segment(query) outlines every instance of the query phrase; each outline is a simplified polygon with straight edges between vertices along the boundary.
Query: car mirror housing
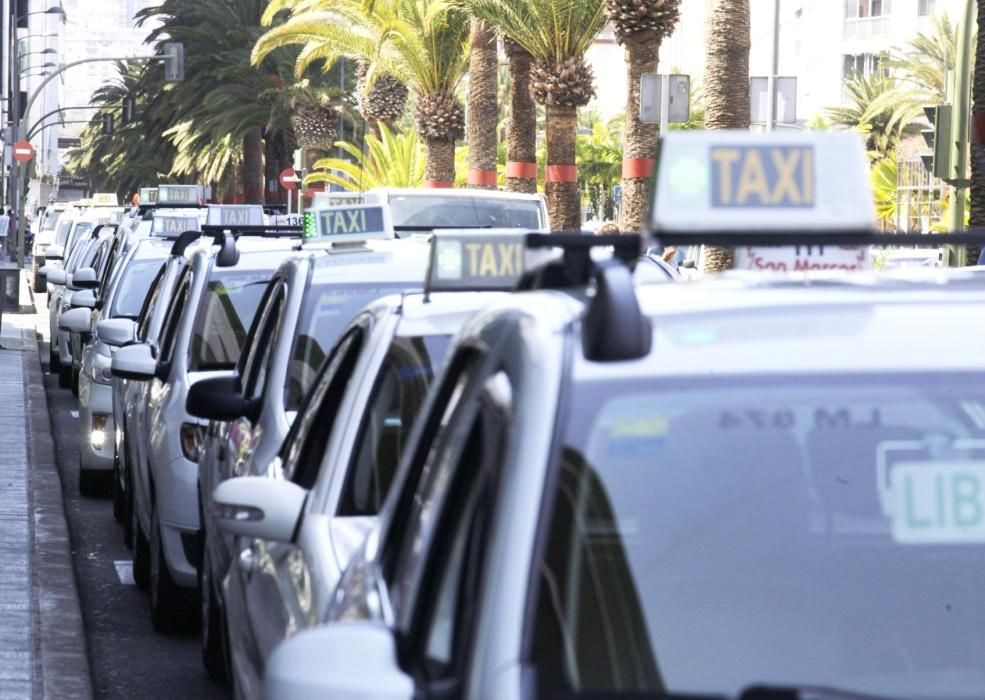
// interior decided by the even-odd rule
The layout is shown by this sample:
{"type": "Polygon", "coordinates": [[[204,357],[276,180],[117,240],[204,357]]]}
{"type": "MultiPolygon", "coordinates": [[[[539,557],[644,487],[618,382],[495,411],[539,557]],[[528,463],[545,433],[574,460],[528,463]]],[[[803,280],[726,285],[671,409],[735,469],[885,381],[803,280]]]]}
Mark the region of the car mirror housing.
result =
{"type": "Polygon", "coordinates": [[[59,285],[65,285],[67,280],[67,272],[63,269],[51,269],[46,274],[46,279],[48,283],[59,285]]]}
{"type": "Polygon", "coordinates": [[[94,289],[98,287],[99,280],[96,271],[90,267],[77,270],[72,276],[72,284],[81,289],[94,289]]]}
{"type": "Polygon", "coordinates": [[[330,624],[305,630],[289,638],[275,649],[268,662],[265,673],[265,696],[269,700],[296,700],[312,698],[331,698],[351,700],[358,698],[372,697],[378,700],[410,700],[415,697],[414,681],[399,667],[393,633],[379,622],[360,621],[341,624],[330,624]]]}
{"type": "Polygon", "coordinates": [[[100,341],[112,347],[121,347],[131,342],[135,339],[136,324],[132,320],[123,318],[100,320],[97,326],[97,335],[100,341]]]}
{"type": "Polygon", "coordinates": [[[80,307],[65,311],[60,315],[59,322],[59,329],[75,333],[89,332],[90,328],[92,315],[91,309],[80,307]]]}
{"type": "Polygon", "coordinates": [[[72,307],[80,307],[88,309],[93,309],[96,305],[96,298],[93,290],[83,290],[81,291],[74,292],[69,300],[69,305],[72,307]]]}
{"type": "Polygon", "coordinates": [[[290,481],[254,476],[231,478],[219,484],[213,493],[213,502],[220,527],[231,534],[285,543],[292,543],[307,495],[308,491],[290,481]]]}
{"type": "Polygon", "coordinates": [[[119,348],[113,355],[111,370],[114,377],[143,381],[152,379],[155,375],[157,364],[149,343],[138,343],[119,348]]]}
{"type": "Polygon", "coordinates": [[[211,377],[197,381],[190,387],[186,399],[186,410],[190,415],[207,420],[230,421],[245,417],[254,419],[252,402],[243,397],[238,375],[232,374],[227,376],[211,377]]]}
{"type": "Polygon", "coordinates": [[[44,251],[44,256],[46,260],[62,260],[64,253],[63,246],[48,246],[44,251]]]}

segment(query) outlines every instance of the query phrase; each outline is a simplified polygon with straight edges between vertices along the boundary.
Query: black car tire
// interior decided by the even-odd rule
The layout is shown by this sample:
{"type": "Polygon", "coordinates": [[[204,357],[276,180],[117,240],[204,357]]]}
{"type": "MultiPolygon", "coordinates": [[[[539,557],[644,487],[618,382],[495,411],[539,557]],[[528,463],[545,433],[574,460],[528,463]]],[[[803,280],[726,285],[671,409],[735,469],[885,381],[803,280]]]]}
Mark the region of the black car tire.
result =
{"type": "Polygon", "coordinates": [[[67,389],[71,387],[72,379],[72,369],[71,365],[65,365],[59,364],[59,370],[58,368],[59,375],[58,379],[59,387],[63,389],[67,389]]]}
{"type": "Polygon", "coordinates": [[[74,367],[74,361],[71,370],[71,392],[74,397],[77,398],[79,397],[79,371],[74,367]]]}
{"type": "Polygon", "coordinates": [[[150,574],[149,579],[151,618],[154,628],[160,632],[173,632],[184,628],[189,616],[188,594],[176,584],[170,574],[165,556],[160,528],[160,523],[156,503],[152,506],[150,542],[150,574]]]}
{"type": "Polygon", "coordinates": [[[133,493],[133,484],[129,467],[129,448],[125,432],[124,431],[123,446],[124,458],[128,461],[120,465],[123,471],[122,478],[125,485],[124,494],[124,540],[125,544],[128,548],[132,548],[133,544],[134,520],[133,493]]]}
{"type": "Polygon", "coordinates": [[[99,472],[95,470],[86,469],[82,467],[80,459],[79,478],[79,491],[81,496],[92,496],[97,495],[99,482],[99,472]]]}
{"type": "Polygon", "coordinates": [[[124,522],[125,511],[124,492],[121,486],[120,481],[121,472],[119,462],[119,455],[115,453],[112,474],[112,492],[113,514],[114,520],[119,523],[124,522]]]}
{"type": "Polygon", "coordinates": [[[143,532],[138,519],[135,508],[131,508],[132,527],[132,572],[135,583],[140,589],[147,589],[150,581],[150,546],[146,537],[143,532]]]}
{"type": "Polygon", "coordinates": [[[57,373],[59,370],[61,365],[60,361],[60,357],[52,345],[49,344],[49,373],[57,373]]]}
{"type": "Polygon", "coordinates": [[[35,293],[46,293],[46,279],[37,272],[45,263],[44,258],[35,257],[32,262],[32,288],[35,293]]]}
{"type": "Polygon", "coordinates": [[[218,596],[211,578],[210,559],[207,550],[203,544],[202,561],[198,570],[200,603],[200,633],[202,662],[210,678],[214,681],[224,683],[227,678],[227,661],[225,655],[224,627],[221,607],[218,603],[218,596]]]}

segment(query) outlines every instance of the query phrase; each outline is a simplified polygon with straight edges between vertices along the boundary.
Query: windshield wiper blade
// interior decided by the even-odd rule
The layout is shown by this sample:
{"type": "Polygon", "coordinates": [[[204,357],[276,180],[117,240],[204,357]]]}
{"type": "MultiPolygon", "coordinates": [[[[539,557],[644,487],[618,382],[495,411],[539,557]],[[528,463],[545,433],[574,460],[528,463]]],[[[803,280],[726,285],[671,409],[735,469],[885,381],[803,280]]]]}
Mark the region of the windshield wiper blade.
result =
{"type": "Polygon", "coordinates": [[[791,686],[759,684],[747,687],[739,696],[739,700],[900,700],[884,696],[880,696],[826,686],[791,686]]]}

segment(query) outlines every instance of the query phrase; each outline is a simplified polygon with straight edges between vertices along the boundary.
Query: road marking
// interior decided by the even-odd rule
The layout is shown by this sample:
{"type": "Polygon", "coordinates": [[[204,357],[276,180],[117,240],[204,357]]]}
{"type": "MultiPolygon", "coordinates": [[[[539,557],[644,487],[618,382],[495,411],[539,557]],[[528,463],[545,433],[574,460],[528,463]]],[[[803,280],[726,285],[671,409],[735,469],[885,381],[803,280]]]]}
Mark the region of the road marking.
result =
{"type": "Polygon", "coordinates": [[[114,562],[114,565],[121,584],[126,585],[136,585],[133,576],[132,560],[119,560],[114,562]]]}
{"type": "Polygon", "coordinates": [[[79,412],[77,411],[70,411],[70,416],[71,414],[72,418],[78,419],[79,417],[79,412]]]}

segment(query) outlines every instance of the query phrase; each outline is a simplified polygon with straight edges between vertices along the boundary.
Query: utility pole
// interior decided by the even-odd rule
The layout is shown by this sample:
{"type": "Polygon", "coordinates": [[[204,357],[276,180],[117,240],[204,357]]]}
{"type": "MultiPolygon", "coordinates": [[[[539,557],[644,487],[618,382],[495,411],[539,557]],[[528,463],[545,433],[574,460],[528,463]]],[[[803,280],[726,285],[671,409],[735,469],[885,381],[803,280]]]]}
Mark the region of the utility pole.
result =
{"type": "Polygon", "coordinates": [[[773,0],[773,23],[771,33],[771,69],[767,79],[767,86],[768,106],[765,124],[765,132],[772,132],[775,128],[777,113],[777,90],[776,79],[779,72],[779,45],[780,23],[780,0],[773,0]]]}
{"type": "MultiPolygon", "coordinates": [[[[971,57],[973,28],[975,23],[976,5],[975,0],[965,0],[965,7],[958,25],[956,59],[954,78],[954,102],[952,132],[956,148],[953,174],[955,184],[949,199],[948,227],[951,232],[960,232],[964,230],[965,210],[970,182],[968,178],[969,118],[971,106],[971,57]]],[[[960,247],[956,252],[956,266],[963,266],[967,264],[965,247],[960,247]]]]}

